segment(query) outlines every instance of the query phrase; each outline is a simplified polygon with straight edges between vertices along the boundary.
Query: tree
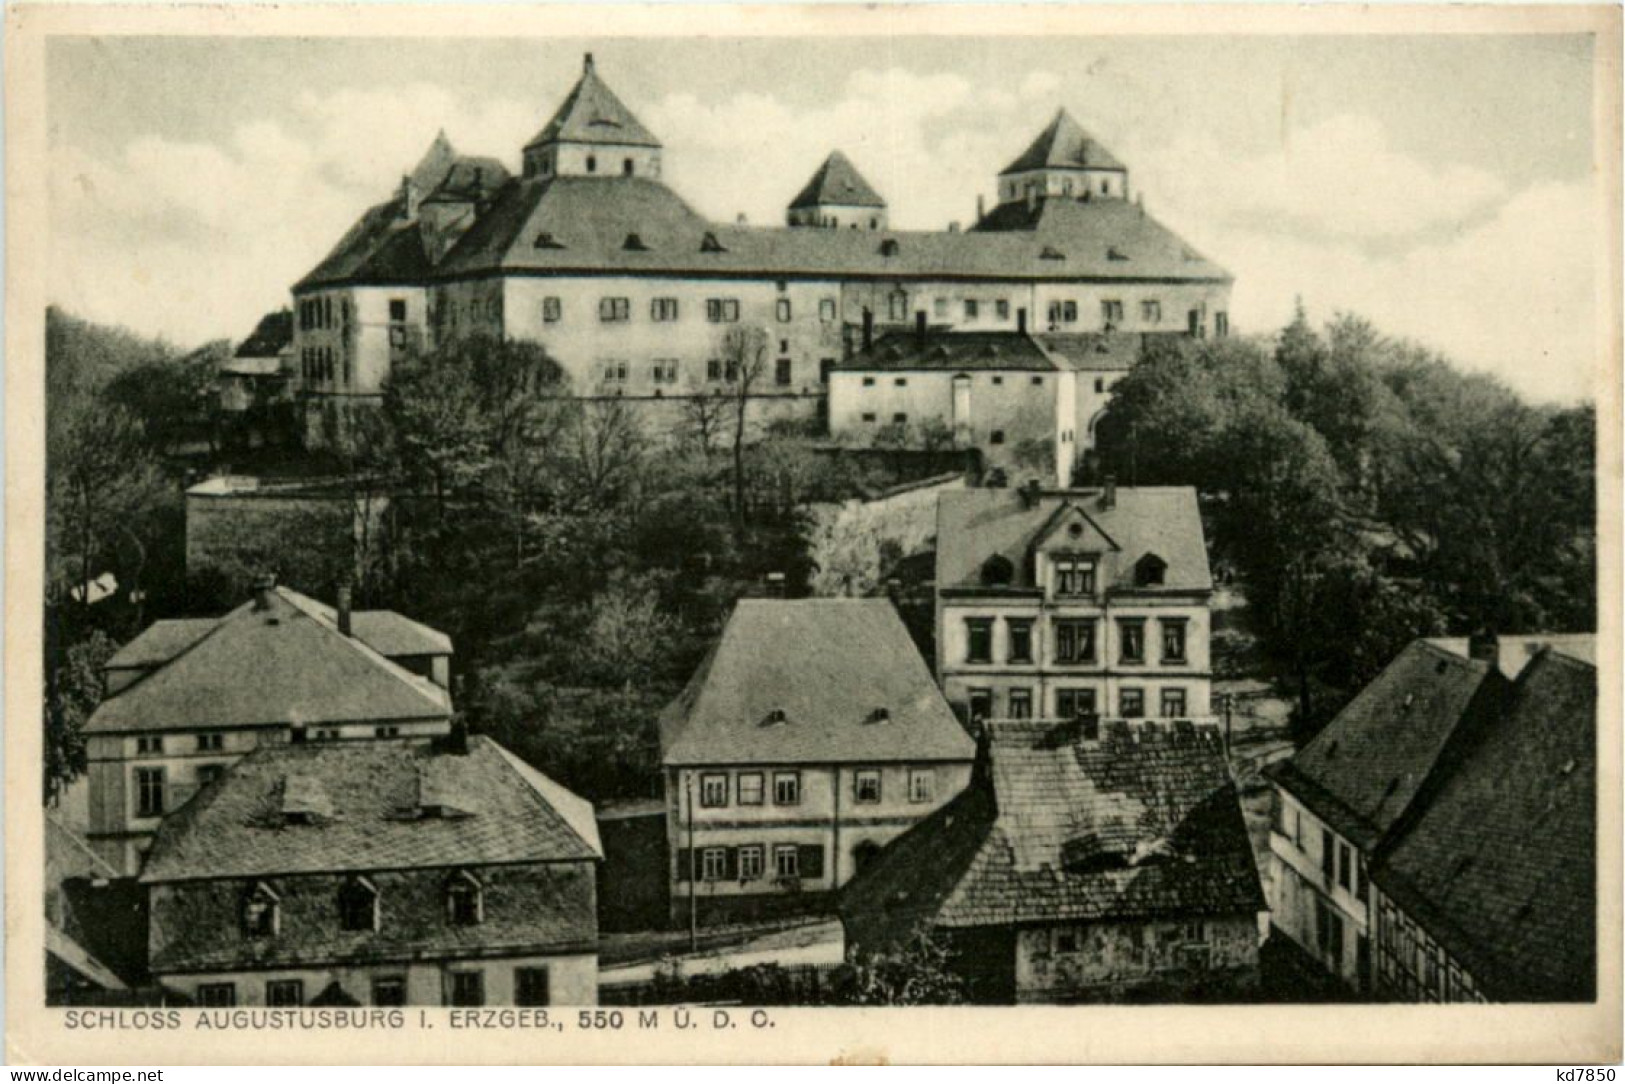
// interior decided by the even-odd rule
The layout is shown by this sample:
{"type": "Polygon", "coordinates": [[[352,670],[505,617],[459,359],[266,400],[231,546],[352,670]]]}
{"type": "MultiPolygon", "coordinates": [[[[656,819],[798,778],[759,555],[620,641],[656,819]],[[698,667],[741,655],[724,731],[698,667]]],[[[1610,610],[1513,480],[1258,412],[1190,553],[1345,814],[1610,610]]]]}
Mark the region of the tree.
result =
{"type": "Polygon", "coordinates": [[[63,663],[50,672],[46,694],[43,788],[47,803],[55,803],[66,787],[86,769],[86,749],[83,726],[103,697],[103,668],[118,647],[104,631],[94,630],[88,638],[68,648],[63,663]]]}
{"type": "Polygon", "coordinates": [[[905,1006],[955,1004],[965,1001],[964,981],[951,967],[949,949],[927,929],[916,931],[898,947],[878,952],[851,951],[836,984],[837,1004],[905,1006]]]}
{"type": "Polygon", "coordinates": [[[734,512],[736,530],[744,529],[746,507],[745,440],[749,402],[752,389],[765,374],[768,361],[770,341],[767,331],[761,327],[736,325],[728,329],[723,338],[720,352],[728,385],[733,417],[733,436],[732,440],[734,512]]]}
{"type": "Polygon", "coordinates": [[[723,435],[733,399],[717,387],[703,385],[697,377],[690,380],[682,409],[683,415],[681,433],[684,439],[697,446],[706,460],[710,459],[723,435]]]}

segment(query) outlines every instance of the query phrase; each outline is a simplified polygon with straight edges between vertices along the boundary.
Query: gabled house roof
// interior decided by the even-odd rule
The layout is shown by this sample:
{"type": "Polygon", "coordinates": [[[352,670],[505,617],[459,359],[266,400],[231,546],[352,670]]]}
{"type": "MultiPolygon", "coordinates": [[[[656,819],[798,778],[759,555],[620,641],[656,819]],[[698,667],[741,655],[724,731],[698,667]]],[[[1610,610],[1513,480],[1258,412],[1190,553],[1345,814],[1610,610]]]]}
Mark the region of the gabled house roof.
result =
{"type": "Polygon", "coordinates": [[[1026,150],[1001,172],[1001,176],[1035,170],[1060,168],[1106,170],[1124,170],[1122,163],[1077,123],[1065,109],[1060,109],[1053,119],[1026,150]]]}
{"type": "Polygon", "coordinates": [[[1373,869],[1372,880],[1471,973],[1488,997],[1497,1000],[1590,1000],[1596,996],[1596,727],[1597,669],[1589,664],[1548,649],[1532,659],[1513,686],[1504,705],[1442,773],[1437,787],[1382,851],[1373,869]]]}
{"type": "Polygon", "coordinates": [[[862,176],[850,160],[841,151],[835,150],[827,157],[801,191],[789,205],[791,210],[825,205],[862,206],[880,208],[886,207],[885,201],[862,176]]]}
{"type": "Polygon", "coordinates": [[[903,941],[922,926],[951,929],[1088,921],[1160,920],[1257,913],[1265,905],[1246,828],[1217,731],[1112,728],[1098,740],[1084,740],[1077,723],[992,722],[987,752],[969,789],[893,842],[846,886],[839,907],[852,940],[870,946],[903,941]]]}
{"type": "Polygon", "coordinates": [[[975,745],[957,720],[888,599],[746,600],[739,601],[716,646],[677,699],[660,715],[663,762],[668,765],[793,764],[918,761],[969,761],[975,745]]]}
{"type": "MultiPolygon", "coordinates": [[[[1500,635],[1496,637],[1496,661],[1501,674],[1509,680],[1515,679],[1527,664],[1538,655],[1543,648],[1549,647],[1568,657],[1596,665],[1596,637],[1594,633],[1535,633],[1528,634],[1500,635]]],[[[1471,652],[1470,637],[1433,637],[1428,639],[1429,643],[1462,656],[1469,656],[1471,652]]]]}
{"type": "Polygon", "coordinates": [[[1017,574],[1014,587],[1034,588],[1032,551],[1067,507],[1084,512],[1118,547],[1102,572],[1104,589],[1156,592],[1211,591],[1212,581],[1195,490],[1189,487],[1118,487],[1109,509],[1102,490],[1047,490],[1032,494],[1016,489],[971,489],[944,493],[938,502],[937,585],[939,590],[982,588],[982,569],[991,557],[1002,557],[1017,574]],[[1135,565],[1148,554],[1154,554],[1167,563],[1163,584],[1152,586],[1135,584],[1135,565]]]}
{"type": "Polygon", "coordinates": [[[234,351],[234,358],[262,358],[275,357],[290,346],[294,328],[292,311],[285,308],[265,314],[247,338],[234,351]]]}
{"type": "Polygon", "coordinates": [[[526,144],[526,149],[549,143],[582,143],[606,145],[632,145],[660,147],[661,143],[632,113],[597,75],[591,54],[586,55],[583,74],[547,125],[526,144]]]}
{"type": "Polygon", "coordinates": [[[1348,704],[1320,733],[1292,758],[1269,765],[1265,774],[1356,846],[1366,850],[1376,846],[1404,816],[1464,725],[1493,711],[1506,684],[1485,662],[1465,658],[1421,640],[1413,642],[1348,704]]]}
{"type": "Polygon", "coordinates": [[[146,883],[518,863],[597,860],[602,854],[590,804],[529,767],[486,736],[467,737],[467,753],[453,752],[447,739],[428,743],[398,740],[309,742],[259,747],[162,823],[139,879],[146,883]],[[458,795],[456,816],[425,815],[420,804],[426,778],[436,795],[458,795]],[[319,794],[321,810],[305,823],[292,823],[286,815],[290,802],[305,807],[319,794]]]}
{"type": "MultiPolygon", "coordinates": [[[[104,701],[86,723],[87,734],[178,729],[205,729],[341,722],[448,718],[452,709],[447,691],[395,663],[358,636],[339,633],[331,610],[287,588],[268,590],[263,605],[248,602],[207,627],[200,621],[161,623],[112,657],[109,669],[153,666],[152,671],[104,701]]],[[[450,647],[442,635],[396,615],[381,621],[380,640],[410,640],[428,648],[450,647]]]]}

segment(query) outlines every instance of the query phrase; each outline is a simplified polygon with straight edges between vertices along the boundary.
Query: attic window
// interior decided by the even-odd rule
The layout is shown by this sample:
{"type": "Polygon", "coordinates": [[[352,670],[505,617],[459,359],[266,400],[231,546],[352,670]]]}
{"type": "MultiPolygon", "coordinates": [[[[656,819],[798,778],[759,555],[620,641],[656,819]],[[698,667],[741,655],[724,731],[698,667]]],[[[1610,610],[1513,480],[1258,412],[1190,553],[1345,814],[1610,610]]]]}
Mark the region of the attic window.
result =
{"type": "Polygon", "coordinates": [[[538,249],[562,249],[566,247],[553,236],[550,232],[544,231],[538,233],[535,239],[534,247],[538,249]]]}
{"type": "Polygon", "coordinates": [[[262,880],[254,884],[244,896],[241,915],[242,930],[245,937],[254,938],[274,937],[280,930],[280,896],[262,880]]]}
{"type": "Polygon", "coordinates": [[[1167,562],[1155,554],[1147,554],[1137,563],[1135,576],[1137,585],[1142,586],[1160,586],[1164,584],[1166,575],[1167,562]]]}
{"type": "Polygon", "coordinates": [[[782,724],[787,722],[787,713],[782,709],[773,709],[767,713],[759,725],[765,727],[769,727],[782,724]]]}
{"type": "Polygon", "coordinates": [[[1012,582],[1014,574],[1014,568],[1012,562],[1002,555],[997,554],[988,558],[983,564],[980,572],[982,584],[986,586],[1005,586],[1012,582]]]}
{"type": "Polygon", "coordinates": [[[332,804],[320,782],[310,776],[290,775],[283,778],[279,806],[280,817],[282,825],[310,825],[334,819],[332,804]]]}
{"type": "Polygon", "coordinates": [[[338,906],[341,929],[348,932],[375,931],[379,928],[379,894],[375,885],[364,876],[352,876],[339,889],[338,906]]]}
{"type": "Polygon", "coordinates": [[[1107,256],[1109,261],[1127,261],[1131,258],[1115,246],[1108,247],[1107,256]]]}
{"type": "Polygon", "coordinates": [[[445,905],[448,924],[455,926],[478,926],[483,920],[483,885],[473,874],[465,870],[460,870],[448,877],[445,886],[445,905]]]}
{"type": "Polygon", "coordinates": [[[989,343],[985,347],[981,355],[988,358],[997,358],[999,355],[999,348],[997,344],[989,343]]]}
{"type": "Polygon", "coordinates": [[[882,724],[890,721],[891,717],[888,707],[878,707],[870,713],[865,722],[869,724],[882,724]]]}
{"type": "Polygon", "coordinates": [[[638,234],[634,232],[627,235],[623,244],[623,249],[630,251],[648,251],[648,246],[643,242],[638,234]]]}
{"type": "Polygon", "coordinates": [[[1097,833],[1088,833],[1062,842],[1060,860],[1061,868],[1067,873],[1085,873],[1126,868],[1129,864],[1128,855],[1121,847],[1110,844],[1097,833]]]}
{"type": "Polygon", "coordinates": [[[898,255],[900,248],[899,242],[896,239],[888,238],[882,241],[879,249],[881,256],[890,257],[898,255]]]}
{"type": "Polygon", "coordinates": [[[714,233],[706,232],[703,236],[700,247],[700,251],[704,252],[717,253],[726,252],[727,250],[716,237],[714,233]]]}
{"type": "Polygon", "coordinates": [[[447,785],[446,781],[430,772],[426,767],[420,766],[417,773],[415,814],[420,818],[459,819],[473,816],[477,810],[477,804],[468,796],[447,785]]]}
{"type": "Polygon", "coordinates": [[[1043,248],[1040,254],[1040,259],[1051,260],[1065,260],[1066,256],[1059,250],[1046,244],[1043,248]]]}

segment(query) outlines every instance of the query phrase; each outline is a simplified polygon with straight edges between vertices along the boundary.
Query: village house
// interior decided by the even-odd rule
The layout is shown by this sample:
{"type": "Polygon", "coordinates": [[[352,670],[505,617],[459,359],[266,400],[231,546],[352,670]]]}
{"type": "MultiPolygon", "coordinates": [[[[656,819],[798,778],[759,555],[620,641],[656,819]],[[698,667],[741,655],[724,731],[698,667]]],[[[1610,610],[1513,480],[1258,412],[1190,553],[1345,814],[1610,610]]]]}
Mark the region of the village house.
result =
{"type": "Polygon", "coordinates": [[[262,412],[281,396],[287,387],[292,368],[293,312],[285,308],[267,314],[260,320],[250,335],[238,345],[229,357],[222,359],[217,369],[216,386],[219,409],[235,424],[246,426],[252,421],[263,420],[251,416],[262,412]]]}
{"type": "Polygon", "coordinates": [[[831,154],[787,209],[787,227],[709,222],[664,183],[664,145],[607,86],[588,55],[580,79],[549,123],[525,147],[517,176],[495,159],[462,155],[441,135],[389,200],[370,208],[322,261],[293,286],[295,382],[304,404],[307,440],[322,441],[348,406],[377,402],[389,369],[415,348],[475,334],[541,343],[563,365],[576,395],[617,397],[640,403],[650,417],[681,418],[680,399],[733,390],[748,376],[721,349],[727,330],[743,324],[766,336],[765,368],[746,388],[760,416],[814,417],[823,404],[826,380],[842,357],[885,329],[911,328],[921,313],[936,327],[979,331],[1128,332],[1227,335],[1231,276],[1155,221],[1130,194],[1127,170],[1063,111],[999,178],[997,204],[965,230],[892,230],[885,201],[843,155],[831,154]]]}
{"type": "Polygon", "coordinates": [[[351,611],[348,589],[340,590],[337,610],[267,581],[256,590],[253,599],[220,618],[159,620],[121,649],[105,664],[105,698],[85,724],[89,805],[87,840],[103,859],[126,875],[135,874],[160,822],[247,753],[263,745],[397,737],[423,740],[448,732],[452,710],[449,686],[450,641],[445,635],[391,611],[351,611]]]}
{"type": "Polygon", "coordinates": [[[592,807],[488,739],[457,729],[432,741],[298,742],[257,748],[162,824],[139,881],[149,897],[148,963],[154,979],[169,993],[201,1006],[404,1005],[595,1005],[597,960],[596,870],[602,856],[592,807]]]}
{"type": "Polygon", "coordinates": [[[1265,901],[1218,729],[1189,722],[1115,721],[1100,729],[1083,720],[986,722],[985,750],[967,791],[888,846],[842,893],[840,911],[849,944],[863,954],[899,949],[918,936],[931,936],[947,949],[949,967],[964,980],[970,1000],[989,1003],[1235,999],[1246,996],[1257,980],[1260,920],[1265,901]]]}
{"type": "Polygon", "coordinates": [[[1110,481],[1098,489],[1043,489],[1035,485],[943,493],[938,508],[936,575],[937,674],[948,699],[970,718],[1075,718],[1201,720],[1211,718],[1210,607],[1212,584],[1195,490],[1187,487],[1119,487],[1110,481]]]}
{"type": "Polygon", "coordinates": [[[1069,486],[1082,455],[1094,447],[1094,431],[1116,383],[1141,356],[1145,335],[1125,333],[1057,334],[931,330],[922,312],[914,332],[892,332],[838,364],[829,377],[828,412],[830,435],[871,441],[890,430],[894,443],[917,444],[933,429],[959,447],[980,447],[989,466],[1013,477],[1039,473],[1059,487],[1069,486]]]}
{"type": "Polygon", "coordinates": [[[1528,661],[1500,707],[1443,770],[1420,812],[1406,821],[1382,849],[1372,870],[1370,907],[1375,915],[1375,991],[1382,998],[1410,1001],[1592,1001],[1597,996],[1596,825],[1596,667],[1549,648],[1528,661]]]}
{"type": "Polygon", "coordinates": [[[670,861],[672,920],[711,921],[834,903],[831,895],[888,842],[953,797],[967,783],[975,746],[947,705],[891,603],[882,599],[745,600],[738,602],[715,648],[660,720],[670,861]]]}

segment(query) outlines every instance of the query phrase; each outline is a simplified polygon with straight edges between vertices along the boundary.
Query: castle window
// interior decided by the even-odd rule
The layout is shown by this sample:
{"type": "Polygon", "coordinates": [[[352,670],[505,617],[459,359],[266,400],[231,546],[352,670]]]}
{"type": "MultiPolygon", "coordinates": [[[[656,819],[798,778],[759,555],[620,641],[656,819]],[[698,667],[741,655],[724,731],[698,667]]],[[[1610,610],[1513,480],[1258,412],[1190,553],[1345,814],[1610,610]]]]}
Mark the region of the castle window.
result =
{"type": "Polygon", "coordinates": [[[1060,664],[1092,664],[1096,658],[1095,639],[1096,622],[1092,619],[1068,619],[1055,621],[1055,661],[1060,664]]]}
{"type": "Polygon", "coordinates": [[[450,1005],[454,1007],[477,1007],[485,1005],[484,976],[482,971],[456,971],[450,973],[451,986],[449,998],[450,1005]]]}
{"type": "Polygon", "coordinates": [[[586,169],[588,173],[592,173],[596,172],[596,157],[592,155],[588,155],[586,159],[586,169]]]}
{"type": "Polygon", "coordinates": [[[634,161],[630,158],[626,158],[623,162],[623,174],[631,177],[634,173],[634,161]]]}
{"type": "Polygon", "coordinates": [[[995,302],[995,311],[997,319],[1004,321],[1009,319],[1010,312],[1010,308],[1008,300],[1000,299],[995,302]]]}
{"type": "Polygon", "coordinates": [[[1009,559],[1001,555],[995,554],[987,559],[980,568],[981,583],[986,586],[1003,586],[1008,585],[1012,582],[1014,575],[1014,566],[1009,559]]]}
{"type": "Polygon", "coordinates": [[[603,377],[604,383],[624,383],[628,378],[628,362],[624,360],[611,360],[604,363],[603,377]]]}
{"type": "Polygon", "coordinates": [[[1156,300],[1143,300],[1141,304],[1141,318],[1143,323],[1154,324],[1160,323],[1162,315],[1160,301],[1156,300]]]}
{"type": "Polygon", "coordinates": [[[948,317],[948,299],[944,298],[935,298],[933,306],[933,314],[935,318],[942,319],[948,317]]]}
{"type": "Polygon", "coordinates": [[[1011,719],[1027,719],[1032,718],[1032,691],[1027,688],[1011,688],[1008,694],[1008,714],[1011,719]]]}
{"type": "Polygon", "coordinates": [[[990,443],[994,445],[1001,445],[1005,443],[1005,431],[1001,429],[995,429],[990,434],[990,443]]]}
{"type": "Polygon", "coordinates": [[[236,1003],[236,988],[234,983],[227,982],[223,983],[204,983],[197,988],[197,1004],[203,1008],[220,1007],[233,1007],[236,1003]]]}
{"type": "Polygon", "coordinates": [[[676,385],[678,378],[679,363],[677,359],[657,359],[653,362],[652,371],[652,380],[656,384],[676,385]]]}
{"type": "Polygon", "coordinates": [[[348,932],[375,931],[379,928],[379,893],[374,884],[365,877],[356,876],[348,879],[339,890],[338,906],[341,929],[348,932]]]}
{"type": "Polygon", "coordinates": [[[448,924],[456,926],[471,926],[480,924],[483,920],[483,887],[478,879],[469,871],[458,871],[448,878],[445,888],[445,904],[448,924]]]}
{"type": "Polygon", "coordinates": [[[1093,558],[1066,556],[1054,558],[1056,593],[1061,596],[1073,597],[1094,595],[1096,588],[1096,562],[1093,558]]]}
{"type": "Polygon", "coordinates": [[[138,768],[135,773],[137,789],[137,817],[152,817],[164,815],[165,807],[165,769],[160,768],[138,768]]]}
{"type": "Polygon", "coordinates": [[[607,297],[600,300],[600,316],[601,322],[626,322],[629,318],[629,299],[622,297],[607,297]]]}
{"type": "Polygon", "coordinates": [[[1137,585],[1144,586],[1159,586],[1164,583],[1167,563],[1155,554],[1147,554],[1136,564],[1135,575],[1137,585]]]}
{"type": "Polygon", "coordinates": [[[801,780],[799,772],[777,772],[774,776],[774,804],[782,806],[794,806],[801,804],[801,780]]]}
{"type": "Polygon", "coordinates": [[[872,231],[879,228],[879,222],[877,218],[872,217],[870,220],[869,227],[872,231]]]}
{"type": "Polygon", "coordinates": [[[866,423],[874,423],[877,419],[877,415],[872,412],[866,412],[861,415],[861,420],[866,423]]]}
{"type": "Polygon", "coordinates": [[[221,751],[223,747],[223,733],[202,733],[197,735],[197,750],[202,751],[221,751]]]}
{"type": "Polygon", "coordinates": [[[776,304],[776,315],[779,322],[789,322],[792,317],[792,307],[790,299],[780,298],[776,304]]]}
{"type": "Polygon", "coordinates": [[[973,299],[968,299],[963,302],[964,310],[964,319],[968,322],[976,321],[978,318],[979,307],[977,301],[973,299]]]}
{"type": "Polygon", "coordinates": [[[707,380],[713,382],[721,382],[723,374],[723,368],[721,359],[716,358],[712,358],[707,360],[707,380]]]}
{"type": "Polygon", "coordinates": [[[898,290],[888,295],[888,311],[889,319],[894,322],[906,321],[908,317],[908,300],[905,292],[898,290]]]}
{"type": "Polygon", "coordinates": [[[1228,316],[1227,312],[1223,311],[1217,311],[1215,315],[1214,325],[1215,337],[1222,338],[1227,337],[1229,333],[1228,316]]]}
{"type": "Polygon", "coordinates": [[[837,314],[836,303],[834,299],[825,298],[819,301],[819,312],[820,320],[824,322],[831,322],[835,320],[837,314]]]}
{"type": "Polygon", "coordinates": [[[678,300],[674,298],[654,298],[651,305],[651,318],[657,322],[666,322],[675,321],[678,317],[678,300]]]}
{"type": "Polygon", "coordinates": [[[745,772],[739,774],[737,778],[737,799],[739,805],[753,805],[758,806],[763,804],[764,786],[764,778],[761,772],[745,772]]]}
{"type": "Polygon", "coordinates": [[[1103,194],[1109,194],[1110,190],[1110,185],[1108,180],[1101,180],[1100,192],[1103,194]]]}
{"type": "Polygon", "coordinates": [[[791,384],[792,380],[792,359],[787,357],[781,357],[776,360],[775,375],[776,384],[783,386],[791,384]]]}
{"type": "Polygon", "coordinates": [[[892,420],[893,424],[900,426],[906,425],[908,421],[908,414],[903,412],[893,413],[892,420]]]}
{"type": "Polygon", "coordinates": [[[550,323],[559,322],[562,318],[562,310],[561,299],[556,296],[543,297],[542,306],[542,312],[544,323],[550,323]]]}
{"type": "Polygon", "coordinates": [[[1122,323],[1124,318],[1124,308],[1121,300],[1103,300],[1102,305],[1102,319],[1108,328],[1122,323]]]}

